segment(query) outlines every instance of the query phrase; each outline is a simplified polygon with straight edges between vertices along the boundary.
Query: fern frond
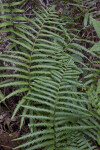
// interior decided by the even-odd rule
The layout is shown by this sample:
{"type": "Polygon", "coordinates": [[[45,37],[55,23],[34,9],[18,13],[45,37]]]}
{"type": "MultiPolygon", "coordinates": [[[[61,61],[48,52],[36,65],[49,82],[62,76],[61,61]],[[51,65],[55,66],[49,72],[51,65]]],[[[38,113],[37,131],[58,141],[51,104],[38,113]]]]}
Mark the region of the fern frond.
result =
{"type": "MultiPolygon", "coordinates": [[[[29,105],[31,106],[22,105],[22,107],[26,108],[28,110],[32,110],[34,114],[30,115],[23,115],[22,117],[28,118],[33,120],[33,124],[29,124],[30,128],[33,128],[33,132],[31,135],[24,136],[18,139],[19,140],[30,137],[31,136],[32,140],[31,141],[17,147],[17,149],[23,147],[31,150],[41,148],[48,148],[52,147],[54,149],[60,149],[60,147],[64,149],[68,146],[65,142],[67,139],[68,133],[72,134],[72,132],[76,131],[76,129],[80,131],[89,130],[97,127],[96,126],[96,125],[91,124],[86,126],[84,125],[80,126],[80,124],[75,125],[72,120],[74,119],[74,123],[81,119],[82,120],[88,118],[92,117],[91,116],[90,112],[84,107],[86,106],[81,104],[83,103],[87,104],[86,100],[82,99],[82,93],[84,96],[84,93],[80,92],[76,92],[77,90],[75,82],[71,82],[70,84],[74,86],[75,84],[75,87],[69,86],[69,82],[67,81],[72,80],[73,80],[73,77],[67,78],[68,75],[67,72],[71,74],[72,70],[72,68],[74,68],[74,63],[71,59],[66,57],[66,59],[69,63],[65,65],[61,64],[62,67],[61,67],[59,71],[52,71],[51,74],[51,78],[49,79],[42,78],[40,79],[34,80],[34,84],[31,86],[31,90],[29,95],[25,98],[31,101],[31,105],[33,102],[34,106],[29,105]],[[34,128],[45,127],[48,132],[52,130],[51,134],[44,134],[45,130],[41,131],[40,129],[40,133],[43,132],[43,134],[41,134],[41,136],[36,139],[35,140],[34,134],[38,135],[38,134],[37,130],[35,133],[34,128]],[[62,95],[66,95],[65,96],[63,100],[62,95]],[[80,100],[77,99],[80,97],[80,100]]],[[[74,81],[76,77],[76,81],[79,72],[75,68],[73,71],[75,72],[74,81]]],[[[77,86],[81,86],[83,85],[79,84],[77,86]]]]}
{"type": "MultiPolygon", "coordinates": [[[[54,28],[48,23],[49,19],[54,17],[56,16],[52,12],[48,12],[44,9],[45,17],[43,16],[43,12],[42,14],[38,14],[39,18],[34,20],[24,17],[27,23],[27,21],[32,24],[30,25],[31,26],[22,24],[24,23],[16,24],[14,27],[15,30],[12,30],[12,33],[17,36],[17,39],[10,37],[10,41],[19,47],[23,47],[22,48],[21,52],[20,49],[15,51],[16,50],[10,51],[5,51],[5,54],[1,54],[0,61],[5,61],[8,65],[10,62],[10,66],[6,67],[7,66],[2,67],[1,65],[0,69],[3,72],[7,69],[8,70],[12,70],[13,74],[12,76],[12,73],[6,74],[8,73],[3,73],[0,75],[0,77],[4,78],[11,78],[15,81],[10,82],[10,84],[8,80],[6,83],[1,83],[0,87],[5,87],[14,86],[19,89],[5,97],[2,101],[3,101],[13,95],[19,93],[21,93],[21,88],[30,89],[32,84],[33,81],[34,83],[34,79],[44,76],[44,74],[49,77],[50,75],[50,70],[58,70],[59,68],[60,63],[58,60],[58,56],[57,58],[56,53],[63,51],[63,50],[59,44],[52,42],[53,38],[54,40],[56,35],[60,38],[61,36],[56,34],[54,34],[53,29],[57,32],[62,31],[59,26],[54,28]],[[45,39],[41,39],[41,34],[45,32],[49,32],[45,39]],[[48,35],[49,41],[47,38],[48,35]],[[51,30],[50,32],[47,30],[51,30]],[[30,32],[31,29],[31,34],[30,32]]],[[[17,108],[17,111],[15,110],[14,115],[15,114],[17,114],[15,112],[17,112],[20,107],[20,102],[17,108]]],[[[58,24],[58,19],[57,22],[58,24]]]]}

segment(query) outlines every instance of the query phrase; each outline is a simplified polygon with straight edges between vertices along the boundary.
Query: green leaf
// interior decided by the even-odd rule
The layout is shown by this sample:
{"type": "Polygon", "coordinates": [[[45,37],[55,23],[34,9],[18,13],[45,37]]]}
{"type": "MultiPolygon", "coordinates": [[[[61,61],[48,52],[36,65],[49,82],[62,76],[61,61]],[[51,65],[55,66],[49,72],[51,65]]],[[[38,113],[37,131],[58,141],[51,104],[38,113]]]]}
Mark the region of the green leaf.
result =
{"type": "Polygon", "coordinates": [[[84,19],[84,26],[87,27],[89,18],[89,13],[86,13],[84,19]]]}
{"type": "Polygon", "coordinates": [[[2,15],[1,17],[0,15],[0,19],[11,19],[12,18],[11,15],[2,15]]]}
{"type": "Polygon", "coordinates": [[[14,9],[13,8],[12,13],[23,13],[25,11],[21,9],[16,9],[18,8],[14,9]]]}
{"type": "Polygon", "coordinates": [[[97,94],[100,94],[100,80],[99,78],[97,85],[97,94]]]}
{"type": "Polygon", "coordinates": [[[5,22],[0,24],[0,28],[3,27],[13,25],[13,23],[11,22],[5,22]]]}
{"type": "Polygon", "coordinates": [[[22,1],[14,2],[10,3],[10,6],[16,6],[21,4],[26,0],[20,0],[22,1]]]}
{"type": "Polygon", "coordinates": [[[100,52],[100,42],[99,42],[95,44],[90,50],[96,52],[100,52]]]}
{"type": "Polygon", "coordinates": [[[7,3],[0,3],[0,6],[5,7],[3,6],[8,6],[9,8],[9,4],[7,3]]]}
{"type": "Polygon", "coordinates": [[[92,19],[93,23],[93,25],[99,38],[100,38],[100,21],[96,20],[97,19],[92,19]]]}
{"type": "Polygon", "coordinates": [[[21,105],[25,103],[25,99],[23,97],[22,100],[20,100],[15,109],[11,118],[12,121],[13,119],[21,106],[21,105]]]}
{"type": "Polygon", "coordinates": [[[20,93],[25,92],[29,90],[28,88],[22,88],[17,90],[16,90],[5,97],[0,101],[0,103],[4,102],[7,98],[8,99],[13,96],[20,93]]]}

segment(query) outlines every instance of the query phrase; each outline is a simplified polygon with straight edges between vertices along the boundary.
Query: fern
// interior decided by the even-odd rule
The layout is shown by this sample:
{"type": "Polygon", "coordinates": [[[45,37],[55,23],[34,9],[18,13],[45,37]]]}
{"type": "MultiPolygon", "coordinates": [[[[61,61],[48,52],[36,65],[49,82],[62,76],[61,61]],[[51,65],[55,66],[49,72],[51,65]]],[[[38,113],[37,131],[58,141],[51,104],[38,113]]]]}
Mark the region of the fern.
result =
{"type": "MultiPolygon", "coordinates": [[[[15,0],[15,2],[11,2],[10,0],[5,1],[7,2],[2,1],[0,4],[0,23],[1,21],[0,27],[0,31],[1,33],[5,33],[6,34],[6,38],[5,38],[1,40],[5,40],[4,41],[9,39],[10,36],[14,38],[17,38],[15,34],[14,36],[14,33],[11,32],[14,30],[16,30],[16,27],[14,27],[18,24],[20,23],[18,22],[24,22],[25,20],[23,16],[24,11],[25,10],[20,8],[20,6],[26,1],[24,0],[20,0],[16,2],[15,0]]],[[[15,43],[11,44],[10,42],[9,50],[10,50],[14,47],[17,45],[15,43]]]]}
{"type": "MultiPolygon", "coordinates": [[[[11,66],[5,67],[0,67],[1,71],[9,70],[16,71],[12,76],[12,73],[8,74],[1,74],[0,77],[12,78],[11,79],[4,82],[1,82],[0,87],[14,86],[16,87],[17,85],[18,89],[17,90],[13,92],[8,95],[3,99],[2,98],[2,102],[6,99],[7,99],[19,93],[25,92],[30,90],[30,87],[34,79],[44,76],[49,77],[50,73],[50,70],[57,70],[60,63],[57,59],[57,54],[55,53],[59,53],[63,50],[62,48],[58,43],[54,42],[52,42],[55,38],[60,38],[60,35],[54,33],[54,30],[58,32],[58,31],[62,31],[60,28],[47,26],[47,25],[51,19],[56,21],[57,19],[57,25],[59,20],[53,12],[49,13],[45,10],[43,11],[46,12],[42,15],[36,14],[38,15],[40,20],[39,21],[40,24],[37,23],[37,18],[35,23],[34,21],[33,21],[28,18],[24,18],[32,24],[31,26],[27,25],[20,24],[16,25],[16,27],[17,31],[13,31],[15,35],[19,36],[19,40],[17,39],[18,40],[11,38],[9,39],[14,43],[19,45],[22,51],[18,50],[8,51],[1,55],[0,60],[11,64],[11,66]],[[47,39],[47,32],[48,34],[48,38],[51,38],[52,41],[49,41],[45,39],[46,36],[47,39]],[[48,28],[51,29],[51,31],[48,31],[48,28]],[[44,37],[41,40],[41,36],[44,37]]],[[[24,101],[24,97],[19,103],[14,113],[17,112],[20,106],[24,101]]]]}
{"type": "Polygon", "coordinates": [[[1,54],[0,61],[5,62],[9,65],[7,66],[0,66],[1,73],[0,78],[6,79],[0,83],[0,88],[3,88],[11,86],[15,87],[15,91],[11,92],[0,101],[3,102],[11,97],[22,93],[23,96],[16,107],[12,117],[13,118],[16,114],[20,108],[23,108],[23,113],[21,116],[21,123],[20,128],[22,128],[23,122],[25,118],[29,118],[29,123],[30,133],[19,138],[16,140],[27,140],[25,144],[20,145],[15,149],[23,148],[26,150],[42,149],[55,150],[65,149],[68,150],[75,149],[86,150],[95,149],[95,146],[92,146],[92,142],[87,139],[87,135],[91,139],[96,141],[99,136],[98,114],[96,114],[96,111],[92,112],[91,105],[88,94],[82,91],[84,84],[79,81],[79,75],[83,73],[83,69],[78,67],[79,63],[86,69],[88,69],[84,62],[79,60],[78,57],[89,59],[83,54],[88,52],[88,53],[96,56],[96,54],[88,50],[82,46],[74,42],[76,39],[79,40],[78,36],[73,33],[65,28],[66,22],[62,21],[54,10],[54,7],[52,7],[47,10],[43,8],[40,12],[34,12],[36,16],[33,20],[25,16],[23,17],[26,24],[20,23],[15,24],[11,31],[17,38],[10,36],[9,39],[12,42],[13,48],[8,50],[1,54]],[[11,70],[8,75],[7,70],[11,70]],[[81,140],[78,139],[80,135],[81,140]],[[72,143],[68,140],[70,139],[72,143]],[[14,48],[17,46],[17,49],[14,48]]]}
{"type": "Polygon", "coordinates": [[[26,98],[27,102],[29,100],[31,101],[31,105],[29,106],[21,105],[25,108],[32,111],[31,113],[26,115],[22,115],[22,117],[26,117],[33,120],[33,123],[29,122],[29,126],[31,129],[32,133],[28,135],[26,135],[18,139],[19,140],[31,138],[27,143],[23,144],[16,148],[18,149],[22,147],[29,150],[42,148],[49,149],[66,149],[68,145],[67,141],[69,140],[68,136],[72,136],[70,135],[77,130],[82,131],[87,129],[96,128],[96,126],[94,125],[82,125],[78,124],[78,120],[82,120],[85,118],[90,118],[90,114],[87,109],[86,109],[84,104],[85,104],[89,103],[84,99],[83,100],[81,96],[85,94],[81,92],[77,92],[77,86],[81,86],[81,83],[77,82],[77,79],[76,82],[75,83],[75,78],[78,79],[76,75],[80,74],[78,70],[73,69],[73,73],[76,74],[69,77],[69,74],[72,74],[72,68],[75,68],[73,61],[65,56],[65,60],[67,58],[68,60],[67,64],[66,65],[64,60],[64,67],[62,63],[60,71],[52,71],[51,75],[51,79],[44,79],[46,78],[35,80],[33,86],[31,86],[31,90],[29,94],[26,98]],[[73,82],[73,78],[74,76],[74,80],[73,82]],[[33,104],[35,106],[31,106],[33,104]],[[36,140],[36,136],[37,134],[37,138],[36,140]]]}

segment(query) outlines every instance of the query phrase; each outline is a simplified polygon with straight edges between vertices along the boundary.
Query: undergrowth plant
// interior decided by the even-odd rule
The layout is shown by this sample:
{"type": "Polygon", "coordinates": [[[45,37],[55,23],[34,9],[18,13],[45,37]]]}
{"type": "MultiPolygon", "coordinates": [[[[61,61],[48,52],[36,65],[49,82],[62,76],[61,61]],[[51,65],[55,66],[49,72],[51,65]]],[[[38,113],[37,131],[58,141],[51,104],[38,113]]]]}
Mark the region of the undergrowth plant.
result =
{"type": "MultiPolygon", "coordinates": [[[[95,64],[97,68],[96,71],[90,74],[90,77],[88,75],[88,81],[89,79],[89,78],[92,79],[92,84],[89,89],[88,94],[92,95],[90,97],[91,103],[92,101],[92,106],[96,108],[99,115],[100,113],[100,101],[99,103],[100,99],[100,94],[99,96],[100,92],[100,77],[99,77],[100,75],[100,57],[99,58],[99,59],[95,60],[94,63],[95,64]],[[94,75],[96,79],[96,84],[93,80],[93,79],[94,75]],[[90,94],[91,93],[93,94],[90,94]]],[[[96,20],[92,18],[93,25],[95,30],[97,34],[99,39],[100,39],[100,21],[96,20]]],[[[99,55],[97,56],[100,56],[100,45],[100,41],[98,41],[98,42],[94,44],[94,45],[90,50],[90,51],[95,52],[99,55]]]]}
{"type": "MultiPolygon", "coordinates": [[[[7,41],[10,36],[14,38],[16,38],[16,34],[15,36],[13,32],[12,34],[13,29],[14,31],[16,27],[14,27],[18,24],[20,23],[18,22],[24,22],[25,24],[25,20],[23,16],[25,10],[20,7],[20,6],[24,4],[25,0],[17,1],[12,1],[8,0],[6,1],[2,0],[0,4],[0,33],[5,33],[6,35],[6,39],[4,35],[4,39],[1,35],[1,42],[5,42],[5,40],[7,41]]],[[[11,50],[14,46],[15,48],[15,43],[11,44],[10,42],[9,50],[11,50]]],[[[0,51],[3,52],[3,50],[0,51]]]]}
{"type": "MultiPolygon", "coordinates": [[[[91,101],[89,100],[90,96],[84,89],[84,82],[80,81],[79,79],[84,70],[88,70],[88,66],[84,63],[84,58],[91,63],[85,54],[86,53],[96,56],[95,53],[80,45],[75,41],[80,41],[79,37],[71,30],[66,28],[67,20],[66,22],[59,18],[54,6],[47,9],[47,10],[43,8],[37,12],[33,10],[35,16],[34,18],[30,18],[23,16],[25,22],[16,23],[11,29],[12,36],[9,36],[9,41],[11,42],[10,49],[4,51],[0,56],[0,62],[5,62],[8,66],[2,65],[0,67],[1,72],[0,77],[3,80],[0,84],[0,89],[12,87],[15,89],[7,95],[2,98],[1,102],[3,102],[14,96],[22,94],[22,99],[20,99],[15,109],[13,114],[12,119],[20,109],[23,109],[23,113],[21,115],[21,121],[20,128],[22,128],[25,117],[29,119],[29,125],[30,131],[31,132],[15,140],[22,140],[26,142],[22,144],[15,148],[16,149],[22,148],[26,150],[33,150],[37,149],[52,150],[96,150],[98,146],[94,143],[99,141],[100,137],[99,115],[96,110],[96,108],[92,109],[91,101]]],[[[2,27],[5,27],[5,22],[4,25],[2,23],[2,27]]],[[[10,27],[8,23],[6,26],[10,27]]],[[[85,89],[87,88],[85,85],[85,89]]]]}
{"type": "MultiPolygon", "coordinates": [[[[99,8],[100,2],[97,0],[91,0],[93,1],[89,0],[70,0],[72,1],[68,0],[62,0],[61,2],[64,2],[64,6],[67,6],[65,7],[64,7],[63,12],[64,12],[68,13],[70,17],[74,16],[74,18],[73,18],[76,22],[80,24],[80,23],[82,23],[81,25],[85,26],[83,27],[86,28],[90,27],[92,23],[92,19],[91,19],[92,17],[97,18],[99,18],[100,17],[100,13],[99,8]],[[69,12],[70,10],[70,14],[69,12]]],[[[59,0],[55,0],[58,2],[59,2],[61,1],[59,0]]],[[[65,18],[67,17],[65,16],[64,16],[65,18]]]]}

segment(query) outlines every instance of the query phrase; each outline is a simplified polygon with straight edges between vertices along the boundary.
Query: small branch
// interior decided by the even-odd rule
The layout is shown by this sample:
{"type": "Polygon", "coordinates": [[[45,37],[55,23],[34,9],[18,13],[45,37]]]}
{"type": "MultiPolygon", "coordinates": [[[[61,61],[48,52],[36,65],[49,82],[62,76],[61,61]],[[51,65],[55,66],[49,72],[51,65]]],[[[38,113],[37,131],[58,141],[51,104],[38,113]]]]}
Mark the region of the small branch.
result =
{"type": "Polygon", "coordinates": [[[8,146],[2,145],[0,145],[2,147],[8,148],[12,150],[13,148],[8,146]]]}

